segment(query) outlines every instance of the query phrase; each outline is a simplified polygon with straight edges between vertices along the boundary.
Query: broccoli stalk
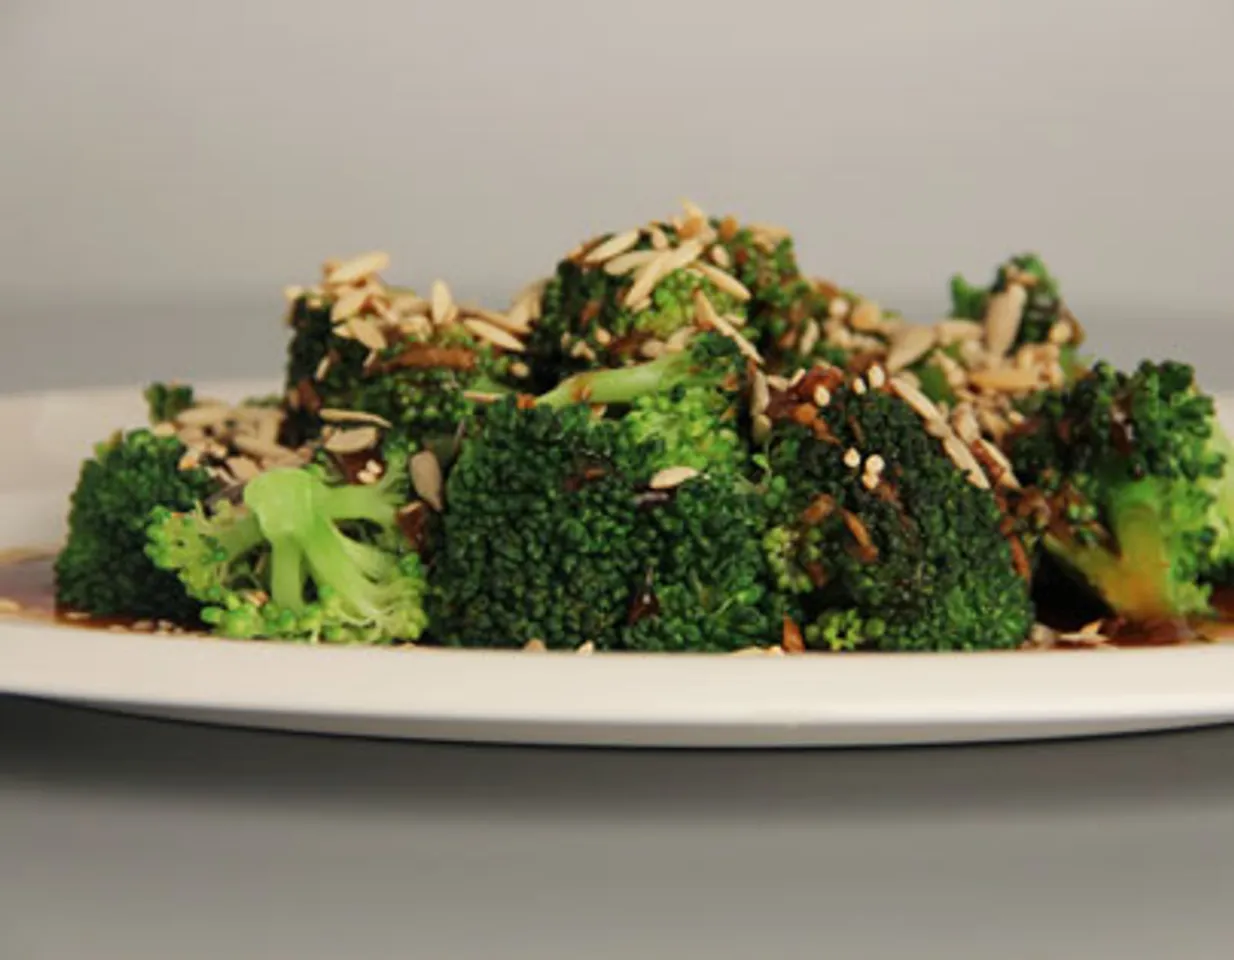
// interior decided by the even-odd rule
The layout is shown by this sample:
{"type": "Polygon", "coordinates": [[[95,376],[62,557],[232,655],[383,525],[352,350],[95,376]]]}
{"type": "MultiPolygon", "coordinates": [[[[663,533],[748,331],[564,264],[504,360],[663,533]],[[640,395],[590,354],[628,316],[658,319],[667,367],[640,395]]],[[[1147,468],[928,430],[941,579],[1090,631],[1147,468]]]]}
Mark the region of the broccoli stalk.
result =
{"type": "Polygon", "coordinates": [[[405,549],[396,514],[403,500],[392,481],[370,486],[331,484],[313,469],[279,469],[262,474],[245,485],[242,509],[223,504],[210,515],[202,508],[190,513],[158,512],[149,529],[149,555],[158,567],[176,572],[189,593],[206,605],[201,618],[225,636],[377,643],[417,639],[427,625],[424,609],[425,578],[417,555],[405,549]]]}

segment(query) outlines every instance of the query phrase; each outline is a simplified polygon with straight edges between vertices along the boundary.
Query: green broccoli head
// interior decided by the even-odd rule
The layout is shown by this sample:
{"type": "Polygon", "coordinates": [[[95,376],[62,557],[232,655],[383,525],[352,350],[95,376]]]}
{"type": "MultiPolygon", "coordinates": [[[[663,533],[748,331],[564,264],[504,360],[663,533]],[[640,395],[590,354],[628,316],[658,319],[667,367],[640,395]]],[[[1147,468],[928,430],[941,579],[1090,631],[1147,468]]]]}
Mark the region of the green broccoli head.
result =
{"type": "Polygon", "coordinates": [[[1009,438],[1008,449],[1018,476],[1037,490],[1044,509],[1041,522],[1044,546],[1052,557],[1124,619],[1145,621],[1207,613],[1209,604],[1209,580],[1223,577],[1234,552],[1234,538],[1230,537],[1232,496],[1228,464],[1229,442],[1216,419],[1213,400],[1198,389],[1191,366],[1167,360],[1161,363],[1145,362],[1129,375],[1101,362],[1067,390],[1039,395],[1026,425],[1009,438]]]}
{"type": "Polygon", "coordinates": [[[316,467],[271,470],[247,482],[240,507],[225,502],[212,509],[199,505],[191,511],[157,510],[149,526],[147,553],[156,566],[177,576],[188,594],[204,605],[201,618],[219,634],[228,637],[378,644],[417,639],[427,627],[425,570],[399,528],[399,512],[405,501],[393,479],[370,485],[334,484],[316,467]]]}
{"type": "Polygon", "coordinates": [[[1079,346],[1084,340],[1083,330],[1064,302],[1058,282],[1036,254],[1026,253],[1011,257],[997,268],[994,279],[988,288],[971,285],[958,273],[951,280],[952,315],[959,319],[984,320],[990,308],[992,298],[1007,291],[1013,284],[1024,291],[1022,312],[1014,346],[1052,342],[1060,343],[1072,348],[1079,346]]]}
{"type": "Polygon", "coordinates": [[[766,449],[766,494],[771,523],[763,541],[780,589],[789,596],[804,624],[806,645],[824,649],[949,650],[1016,647],[1026,640],[1034,620],[1020,548],[1006,536],[1003,512],[972,457],[962,457],[966,472],[956,466],[958,439],[950,435],[947,448],[928,431],[920,416],[887,388],[854,387],[837,368],[816,368],[787,390],[774,392],[769,412],[774,426],[766,449]]]}
{"type": "Polygon", "coordinates": [[[201,469],[179,469],[185,449],[176,438],[156,436],[146,429],[118,435],[97,447],[94,457],[84,462],[71,500],[67,540],[55,563],[57,603],[63,607],[101,617],[127,617],[195,623],[200,605],[186,594],[175,576],[158,569],[144,553],[145,531],[151,515],[156,509],[185,510],[217,491],[220,485],[201,469]]]}
{"type": "Polygon", "coordinates": [[[148,408],[149,420],[152,426],[173,421],[182,413],[195,405],[195,391],[191,385],[157,382],[148,386],[144,393],[148,408]]]}
{"type": "Polygon", "coordinates": [[[663,449],[614,420],[596,420],[585,405],[521,404],[507,399],[484,410],[448,479],[442,545],[434,567],[439,629],[444,640],[453,644],[517,647],[538,639],[551,648],[570,648],[588,640],[605,649],[730,649],[767,639],[774,622],[757,537],[760,501],[731,471],[659,470],[663,449]]]}
{"type": "Polygon", "coordinates": [[[648,467],[682,465],[703,469],[711,465],[724,465],[741,470],[747,454],[741,435],[744,418],[750,359],[735,339],[713,331],[694,335],[683,347],[667,350],[655,360],[617,369],[598,369],[574,375],[538,400],[544,405],[556,407],[582,402],[619,408],[624,429],[637,441],[656,441],[661,452],[648,467]]]}
{"type": "MultiPolygon", "coordinates": [[[[580,247],[560,263],[543,291],[539,319],[529,341],[535,387],[544,392],[576,372],[598,367],[619,367],[659,354],[667,344],[675,344],[699,323],[699,297],[705,297],[712,310],[738,328],[745,328],[748,291],[719,260],[725,262],[715,231],[701,217],[651,225],[638,230],[603,235],[580,247]]],[[[756,332],[742,329],[743,336],[756,340],[756,332]]]]}
{"type": "Polygon", "coordinates": [[[523,348],[519,337],[489,320],[454,306],[441,323],[424,314],[425,303],[409,295],[382,290],[373,295],[382,312],[337,320],[332,311],[344,294],[313,292],[302,295],[293,303],[289,318],[293,330],[287,364],[287,394],[295,442],[315,436],[322,426],[318,413],[323,408],[355,410],[378,415],[418,444],[452,434],[478,400],[514,389],[529,369],[517,357],[523,348]]]}

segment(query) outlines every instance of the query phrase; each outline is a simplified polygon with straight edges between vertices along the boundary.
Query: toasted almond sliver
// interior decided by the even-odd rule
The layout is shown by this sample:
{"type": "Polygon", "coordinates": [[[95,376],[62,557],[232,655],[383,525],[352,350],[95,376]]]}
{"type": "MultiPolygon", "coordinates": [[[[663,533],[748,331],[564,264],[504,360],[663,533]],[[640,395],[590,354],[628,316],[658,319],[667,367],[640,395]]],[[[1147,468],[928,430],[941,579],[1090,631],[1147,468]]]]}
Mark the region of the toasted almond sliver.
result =
{"type": "Polygon", "coordinates": [[[686,466],[675,466],[660,470],[649,480],[649,488],[655,490],[665,490],[672,489],[699,475],[699,470],[686,466]]]}
{"type": "Polygon", "coordinates": [[[985,335],[987,347],[991,354],[1000,357],[1005,356],[1014,344],[1019,332],[1028,296],[1027,291],[1022,285],[1013,283],[1006,290],[990,297],[985,316],[985,335]]]}
{"type": "Polygon", "coordinates": [[[726,270],[730,268],[732,264],[731,257],[726,247],[716,244],[708,249],[708,256],[714,264],[721,268],[726,270]]]}
{"type": "Polygon", "coordinates": [[[523,342],[509,332],[487,321],[475,318],[463,319],[463,326],[475,336],[503,349],[513,352],[524,352],[526,348],[523,342]]]}
{"type": "Polygon", "coordinates": [[[764,414],[770,405],[770,389],[767,377],[760,371],[755,371],[751,384],[751,397],[750,406],[752,415],[764,414]]]}
{"type": "Polygon", "coordinates": [[[175,419],[175,423],[180,426],[189,426],[204,427],[221,425],[231,418],[233,414],[231,406],[224,404],[197,405],[180,412],[175,419]]]}
{"type": "Polygon", "coordinates": [[[698,239],[690,239],[674,249],[662,253],[663,263],[661,270],[661,275],[666,276],[676,270],[692,264],[699,258],[703,251],[703,245],[698,239]]]}
{"type": "Polygon", "coordinates": [[[434,280],[431,289],[431,305],[430,314],[435,324],[442,325],[447,322],[450,310],[453,305],[453,297],[447,284],[441,280],[434,280]]]}
{"type": "Polygon", "coordinates": [[[176,436],[178,431],[175,425],[171,422],[164,421],[157,424],[151,428],[151,432],[154,436],[164,438],[176,436]]]}
{"type": "Polygon", "coordinates": [[[362,318],[351,318],[346,325],[351,337],[371,350],[378,351],[384,350],[388,345],[386,338],[377,324],[370,320],[362,318]]]}
{"type": "Polygon", "coordinates": [[[334,303],[331,308],[331,321],[337,324],[347,320],[361,312],[372,293],[370,289],[365,287],[346,290],[334,303]]]}
{"type": "Polygon", "coordinates": [[[950,433],[942,438],[945,452],[957,467],[965,473],[966,477],[973,485],[983,489],[990,489],[989,479],[981,465],[972,452],[954,433],[950,433]]]}
{"type": "Polygon", "coordinates": [[[244,482],[252,479],[260,474],[261,470],[257,463],[247,457],[239,456],[234,456],[226,458],[225,463],[228,469],[237,480],[244,482]]]}
{"type": "Polygon", "coordinates": [[[414,489],[418,496],[435,510],[441,512],[443,508],[443,479],[440,464],[435,454],[427,449],[414,454],[409,463],[409,472],[414,489]]]}
{"type": "Polygon", "coordinates": [[[883,315],[880,305],[873,301],[861,299],[849,314],[849,323],[852,329],[861,332],[877,332],[881,327],[883,315]]]}
{"type": "Polygon", "coordinates": [[[816,319],[810,318],[805,325],[798,344],[798,352],[807,358],[811,356],[821,336],[821,327],[816,319]]]}
{"type": "Polygon", "coordinates": [[[659,254],[654,250],[633,251],[617,256],[604,264],[604,271],[610,275],[619,276],[630,272],[654,260],[659,254]]]}
{"type": "Polygon", "coordinates": [[[635,311],[642,309],[640,305],[645,301],[649,304],[649,296],[663,275],[664,268],[666,261],[665,255],[659,255],[642,266],[635,275],[634,279],[624,298],[625,307],[635,311]]]}
{"type": "Polygon", "coordinates": [[[934,325],[940,344],[948,345],[957,342],[980,340],[985,336],[985,329],[983,325],[975,321],[960,319],[945,319],[934,325]]]}
{"type": "Polygon", "coordinates": [[[326,282],[333,285],[349,284],[381,272],[388,268],[390,261],[388,253],[381,251],[373,251],[352,258],[336,266],[326,274],[326,282]]]}
{"type": "Polygon", "coordinates": [[[391,308],[403,318],[415,316],[427,316],[431,308],[431,302],[413,293],[412,292],[397,293],[390,298],[391,308]]]}
{"type": "Polygon", "coordinates": [[[356,428],[339,430],[331,434],[323,444],[326,450],[339,454],[350,454],[357,453],[374,448],[380,441],[379,431],[373,426],[361,426],[356,428]]]}
{"type": "Polygon", "coordinates": [[[935,404],[915,385],[907,381],[902,376],[892,377],[890,383],[891,389],[923,419],[929,422],[943,422],[943,414],[935,404]]]}
{"type": "Polygon", "coordinates": [[[659,225],[655,224],[650,224],[645,230],[649,238],[653,251],[662,251],[669,249],[669,242],[666,235],[659,225]]]}
{"type": "Polygon", "coordinates": [[[894,373],[913,364],[931,350],[937,342],[936,331],[929,327],[919,326],[910,326],[903,330],[892,343],[885,361],[885,366],[889,372],[894,373]]]}
{"type": "Polygon", "coordinates": [[[726,271],[701,261],[692,264],[692,268],[698,271],[715,285],[719,289],[741,302],[749,300],[752,295],[749,289],[734,276],[726,271]]]}
{"type": "Polygon", "coordinates": [[[635,246],[639,242],[640,233],[639,229],[633,229],[612,236],[589,251],[582,260],[586,264],[599,264],[626,252],[635,246]]]}
{"type": "Polygon", "coordinates": [[[334,423],[359,423],[368,424],[384,428],[389,428],[393,425],[385,418],[371,412],[336,408],[323,408],[317,413],[323,421],[334,423]]]}
{"type": "Polygon", "coordinates": [[[990,369],[971,371],[968,375],[968,380],[971,385],[979,389],[1007,393],[1028,392],[1041,388],[1041,375],[1037,370],[1014,367],[998,367],[990,369]]]}
{"type": "Polygon", "coordinates": [[[522,649],[527,652],[531,652],[540,653],[547,652],[548,648],[545,642],[541,639],[537,638],[533,638],[525,643],[522,649]]]}

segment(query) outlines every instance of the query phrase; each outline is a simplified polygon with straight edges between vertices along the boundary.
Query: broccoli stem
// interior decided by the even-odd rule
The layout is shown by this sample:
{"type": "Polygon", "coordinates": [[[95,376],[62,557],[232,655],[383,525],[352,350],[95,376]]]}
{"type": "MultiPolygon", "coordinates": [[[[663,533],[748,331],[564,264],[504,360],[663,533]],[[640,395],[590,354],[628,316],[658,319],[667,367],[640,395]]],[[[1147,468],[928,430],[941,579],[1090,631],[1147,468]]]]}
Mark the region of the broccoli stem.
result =
{"type": "Polygon", "coordinates": [[[580,402],[603,404],[628,404],[643,396],[657,392],[671,386],[688,375],[691,369],[691,361],[688,351],[664,355],[650,362],[622,368],[589,370],[568,378],[551,391],[541,396],[538,402],[549,407],[558,408],[580,402]]]}

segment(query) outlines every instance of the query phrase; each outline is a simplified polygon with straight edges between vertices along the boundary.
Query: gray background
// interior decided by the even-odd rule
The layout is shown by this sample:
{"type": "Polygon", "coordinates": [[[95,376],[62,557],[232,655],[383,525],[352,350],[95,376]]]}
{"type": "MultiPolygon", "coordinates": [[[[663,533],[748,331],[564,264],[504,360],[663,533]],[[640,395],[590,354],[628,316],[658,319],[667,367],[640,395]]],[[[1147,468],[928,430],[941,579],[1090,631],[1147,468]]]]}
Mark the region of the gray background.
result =
{"type": "MultiPolygon", "coordinates": [[[[0,0],[0,389],[276,372],[282,343],[280,285],[313,278],[321,258],[381,246],[395,253],[394,277],[421,285],[442,274],[461,294],[496,303],[586,234],[668,212],[680,197],[796,229],[804,264],[927,319],[943,309],[946,275],[959,268],[982,278],[1004,253],[1035,247],[1051,262],[1102,351],[1120,360],[1169,350],[1196,361],[1211,384],[1226,387],[1234,216],[1233,8],[1226,0],[1036,2],[704,2],[186,3],[0,0]]],[[[0,699],[0,959],[9,960],[232,958],[698,958],[812,957],[1066,960],[1070,958],[1226,958],[1234,928],[1234,730],[1068,744],[876,752],[721,755],[587,753],[350,742],[179,727],[0,699]]]]}

